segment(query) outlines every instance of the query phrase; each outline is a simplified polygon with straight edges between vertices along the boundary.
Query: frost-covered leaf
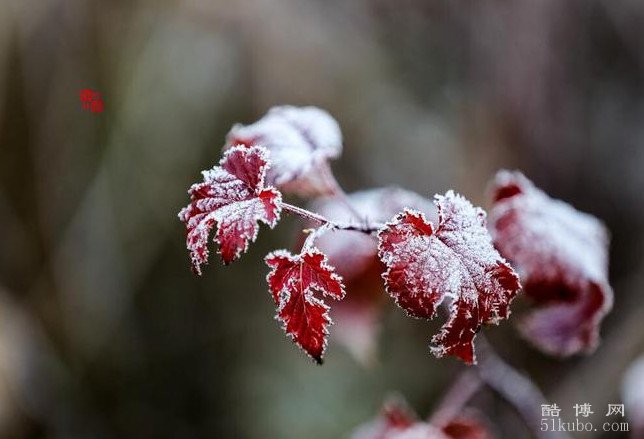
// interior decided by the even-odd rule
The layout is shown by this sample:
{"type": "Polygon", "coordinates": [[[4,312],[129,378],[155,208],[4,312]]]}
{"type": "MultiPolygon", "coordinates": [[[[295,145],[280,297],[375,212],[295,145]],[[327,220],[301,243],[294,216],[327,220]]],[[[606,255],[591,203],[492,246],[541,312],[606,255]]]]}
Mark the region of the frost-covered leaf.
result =
{"type": "Polygon", "coordinates": [[[427,423],[418,423],[405,430],[388,435],[386,439],[451,439],[445,433],[433,426],[427,423]]]}
{"type": "Polygon", "coordinates": [[[373,420],[365,424],[358,427],[351,436],[351,439],[390,439],[409,430],[416,425],[421,424],[413,410],[408,405],[405,400],[400,397],[391,397],[386,401],[381,410],[379,415],[373,420]]]}
{"type": "Polygon", "coordinates": [[[494,437],[490,432],[487,426],[478,415],[470,410],[466,410],[448,421],[445,425],[436,425],[418,420],[417,416],[408,406],[405,401],[399,398],[387,400],[381,411],[380,415],[373,420],[359,427],[353,433],[350,439],[490,439],[494,437]]]}
{"type": "Polygon", "coordinates": [[[461,196],[449,191],[443,196],[436,196],[435,203],[438,209],[438,224],[436,228],[419,211],[407,210],[397,215],[379,234],[379,256],[387,267],[384,277],[388,292],[399,306],[415,317],[432,319],[442,301],[449,300],[449,317],[439,333],[432,338],[433,346],[431,350],[436,356],[453,355],[470,364],[475,362],[473,339],[483,323],[495,323],[509,316],[509,305],[520,287],[518,276],[492,246],[491,238],[485,226],[485,213],[461,196]]]}
{"type": "Polygon", "coordinates": [[[276,185],[282,190],[303,195],[318,195],[331,193],[333,189],[327,177],[329,159],[336,158],[342,153],[342,135],[338,124],[333,117],[323,110],[315,107],[280,106],[272,108],[267,114],[258,121],[249,125],[236,124],[228,134],[225,149],[238,145],[249,146],[260,145],[269,150],[272,165],[267,176],[267,183],[276,185]]]}
{"type": "Polygon", "coordinates": [[[494,435],[490,431],[490,429],[487,424],[478,413],[466,410],[465,412],[460,414],[454,418],[446,425],[441,430],[449,437],[453,439],[493,439],[494,435]]]}
{"type": "MultiPolygon", "coordinates": [[[[316,246],[328,256],[330,262],[345,281],[347,292],[345,299],[334,306],[331,314],[336,325],[332,337],[338,340],[360,363],[369,364],[375,359],[381,312],[386,302],[381,274],[386,269],[377,256],[377,242],[370,236],[350,231],[334,230],[320,236],[316,241],[316,246]]],[[[394,187],[387,187],[353,193],[348,196],[348,200],[344,200],[339,197],[325,197],[311,204],[310,209],[336,222],[357,225],[373,222],[383,223],[406,207],[417,209],[434,218],[436,209],[431,201],[413,192],[394,187]]],[[[309,223],[308,226],[315,227],[316,223],[309,223]]]]}
{"type": "Polygon", "coordinates": [[[227,151],[218,166],[202,173],[204,182],[193,184],[189,191],[191,198],[190,204],[179,212],[179,219],[187,225],[187,247],[190,252],[194,270],[201,275],[201,265],[207,263],[209,253],[208,248],[208,238],[211,230],[216,224],[217,230],[214,241],[218,243],[223,262],[227,264],[231,262],[247,249],[248,241],[254,241],[257,235],[260,221],[272,227],[277,223],[281,210],[281,193],[275,189],[264,185],[265,174],[268,167],[267,152],[264,148],[258,147],[247,148],[235,147],[227,151]]]}
{"type": "Polygon", "coordinates": [[[500,253],[510,261],[520,274],[525,293],[540,306],[520,321],[519,327],[523,336],[537,347],[548,354],[562,356],[592,352],[597,345],[600,322],[612,306],[612,290],[607,279],[607,266],[608,234],[602,223],[592,216],[578,211],[568,204],[550,198],[519,172],[500,171],[497,175],[493,185],[493,207],[490,213],[490,226],[496,246],[500,253]]]}
{"type": "Polygon", "coordinates": [[[328,327],[332,322],[328,314],[329,308],[316,294],[330,297],[339,301],[344,297],[345,291],[341,277],[334,272],[334,268],[329,265],[326,256],[315,248],[305,249],[297,256],[283,250],[273,252],[266,256],[265,260],[271,270],[267,277],[270,291],[277,306],[278,311],[276,317],[282,324],[287,335],[318,363],[322,364],[322,358],[326,348],[328,333],[328,327]]]}

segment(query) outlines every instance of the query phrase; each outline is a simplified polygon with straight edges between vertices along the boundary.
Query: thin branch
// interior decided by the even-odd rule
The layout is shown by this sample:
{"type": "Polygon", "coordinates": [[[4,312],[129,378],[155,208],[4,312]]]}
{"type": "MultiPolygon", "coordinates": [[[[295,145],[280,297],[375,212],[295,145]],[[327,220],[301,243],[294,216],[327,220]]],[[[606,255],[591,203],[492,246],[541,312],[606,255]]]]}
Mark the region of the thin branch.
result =
{"type": "Polygon", "coordinates": [[[330,220],[323,216],[318,214],[299,207],[288,203],[282,202],[281,204],[283,210],[297,215],[304,218],[323,224],[332,223],[330,220]]]}
{"type": "Polygon", "coordinates": [[[477,337],[477,347],[479,354],[479,358],[477,370],[481,379],[514,407],[532,431],[535,437],[542,439],[551,439],[555,438],[566,439],[571,437],[564,432],[542,432],[540,423],[541,405],[546,403],[546,399],[540,390],[529,377],[523,375],[499,357],[484,336],[480,333],[477,337]]]}
{"type": "Polygon", "coordinates": [[[434,412],[429,419],[429,423],[440,429],[447,424],[459,414],[467,403],[480,389],[483,383],[481,379],[475,371],[470,369],[462,372],[452,384],[434,412]]]}
{"type": "Polygon", "coordinates": [[[314,221],[321,224],[329,224],[329,230],[339,230],[354,231],[370,235],[378,231],[384,227],[384,223],[367,223],[363,224],[341,223],[333,221],[321,215],[299,207],[288,203],[282,202],[281,204],[284,211],[292,213],[304,218],[314,221]]]}
{"type": "Polygon", "coordinates": [[[385,227],[385,223],[377,223],[367,223],[360,225],[349,223],[341,223],[335,224],[334,229],[337,230],[354,231],[363,233],[368,234],[372,234],[379,231],[385,227]]]}

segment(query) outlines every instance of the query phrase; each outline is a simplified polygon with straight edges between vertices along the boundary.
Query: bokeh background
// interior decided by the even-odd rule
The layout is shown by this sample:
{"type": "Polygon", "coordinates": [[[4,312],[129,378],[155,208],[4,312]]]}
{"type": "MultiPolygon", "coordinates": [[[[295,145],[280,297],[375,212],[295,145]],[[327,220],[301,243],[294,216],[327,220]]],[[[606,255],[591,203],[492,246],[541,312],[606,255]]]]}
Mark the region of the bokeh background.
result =
{"type": "MultiPolygon", "coordinates": [[[[187,201],[186,188],[219,159],[225,134],[234,122],[251,123],[276,104],[317,105],[330,111],[340,123],[345,139],[345,154],[332,165],[346,191],[396,184],[428,196],[453,188],[486,207],[485,185],[499,167],[519,168],[547,192],[603,219],[612,232],[611,279],[616,305],[602,327],[603,343],[593,356],[562,361],[543,356],[518,339],[510,323],[487,332],[504,359],[530,375],[571,420],[575,403],[593,403],[600,422],[607,403],[620,402],[620,385],[625,368],[644,350],[644,258],[644,2],[637,0],[479,0],[473,1],[393,0],[0,0],[0,438],[345,438],[355,426],[374,416],[386,395],[399,391],[420,414],[429,414],[462,366],[454,359],[435,360],[426,347],[434,325],[407,318],[392,306],[384,313],[376,363],[360,365],[338,344],[332,342],[323,367],[314,366],[284,335],[273,318],[274,308],[265,286],[263,256],[271,249],[292,246],[298,226],[293,219],[282,221],[275,232],[264,231],[242,260],[228,267],[212,262],[201,279],[192,275],[177,212],[187,201]],[[82,111],[78,92],[86,87],[102,93],[104,113],[82,111]]],[[[515,410],[486,389],[472,401],[493,422],[500,437],[529,437],[515,410]]],[[[601,432],[576,437],[601,437],[601,432]]]]}

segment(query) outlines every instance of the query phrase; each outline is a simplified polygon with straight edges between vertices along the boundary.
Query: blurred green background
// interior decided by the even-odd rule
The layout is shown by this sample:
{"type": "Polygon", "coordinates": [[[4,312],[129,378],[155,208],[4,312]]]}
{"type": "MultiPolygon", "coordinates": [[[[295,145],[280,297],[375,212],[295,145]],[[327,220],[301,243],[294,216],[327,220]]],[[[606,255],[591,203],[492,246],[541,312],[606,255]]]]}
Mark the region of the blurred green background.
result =
{"type": "MultiPolygon", "coordinates": [[[[602,326],[603,343],[593,356],[562,361],[545,358],[519,339],[509,323],[487,332],[506,360],[530,374],[550,399],[570,414],[575,403],[592,403],[598,410],[620,399],[619,388],[625,367],[644,350],[643,254],[644,190],[644,3],[637,0],[511,0],[442,1],[428,0],[117,0],[0,0],[0,438],[345,438],[355,426],[374,416],[386,395],[397,390],[422,414],[428,413],[463,365],[452,359],[436,360],[426,348],[436,324],[405,318],[403,312],[391,306],[384,315],[377,363],[365,368],[332,341],[324,366],[315,366],[281,333],[265,283],[264,254],[275,248],[292,247],[298,225],[291,219],[282,221],[275,232],[264,230],[244,258],[227,268],[213,261],[200,279],[190,273],[184,228],[175,215],[187,201],[186,188],[219,159],[226,132],[234,122],[251,123],[276,104],[315,105],[327,109],[340,122],[345,138],[345,154],[332,165],[346,191],[395,184],[429,196],[452,187],[485,208],[487,180],[501,167],[520,168],[545,191],[605,220],[612,234],[611,279],[616,294],[615,307],[602,326]],[[86,87],[102,93],[104,113],[82,111],[78,92],[86,87]]],[[[489,391],[482,391],[472,402],[492,420],[500,437],[527,437],[528,433],[513,409],[489,391]]]]}

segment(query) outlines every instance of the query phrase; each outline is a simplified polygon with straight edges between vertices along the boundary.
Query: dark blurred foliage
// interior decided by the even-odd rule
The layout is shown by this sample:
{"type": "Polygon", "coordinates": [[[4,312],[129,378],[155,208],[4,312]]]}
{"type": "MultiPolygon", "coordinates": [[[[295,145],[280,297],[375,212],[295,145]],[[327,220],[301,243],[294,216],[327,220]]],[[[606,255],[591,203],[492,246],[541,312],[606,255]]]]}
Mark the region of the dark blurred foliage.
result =
{"type": "MultiPolygon", "coordinates": [[[[508,362],[529,373],[570,420],[574,403],[593,403],[600,422],[607,403],[620,401],[619,388],[624,369],[644,348],[643,260],[644,188],[644,3],[638,0],[478,0],[474,1],[206,0],[1,0],[0,13],[0,436],[77,438],[146,437],[344,438],[352,428],[373,416],[387,393],[399,390],[420,414],[429,412],[462,366],[453,360],[432,358],[425,346],[436,324],[412,320],[391,306],[384,319],[378,362],[369,368],[361,367],[333,340],[323,367],[315,366],[282,335],[265,285],[263,257],[270,249],[292,246],[297,223],[283,220],[275,233],[263,229],[258,241],[240,261],[225,268],[214,260],[200,279],[191,275],[182,226],[176,218],[190,184],[218,160],[227,130],[235,122],[252,122],[275,104],[318,105],[336,116],[345,134],[345,153],[333,166],[346,190],[394,184],[428,195],[454,188],[485,207],[485,184],[499,167],[520,168],[544,190],[604,219],[612,233],[611,273],[616,305],[603,326],[603,342],[594,356],[563,361],[545,358],[517,338],[511,323],[489,330],[491,340],[508,362]],[[82,111],[78,92],[85,87],[100,91],[106,105],[103,114],[82,111]]],[[[487,390],[473,400],[505,438],[529,435],[511,407],[487,390]]]]}

